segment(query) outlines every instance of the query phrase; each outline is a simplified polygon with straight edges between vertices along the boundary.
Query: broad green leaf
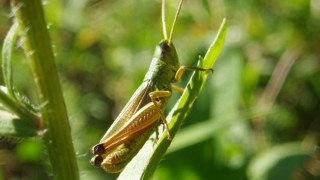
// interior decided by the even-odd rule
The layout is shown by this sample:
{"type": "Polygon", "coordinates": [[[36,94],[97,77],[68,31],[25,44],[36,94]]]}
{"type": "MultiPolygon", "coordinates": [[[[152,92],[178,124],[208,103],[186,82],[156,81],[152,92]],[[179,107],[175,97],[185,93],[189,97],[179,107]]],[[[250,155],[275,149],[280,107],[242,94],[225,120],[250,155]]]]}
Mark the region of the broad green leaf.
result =
{"type": "MultiPolygon", "coordinates": [[[[163,156],[171,143],[171,141],[167,140],[167,136],[166,133],[163,133],[156,145],[153,148],[152,142],[148,141],[136,156],[127,166],[117,179],[150,179],[163,156]]],[[[174,136],[180,127],[184,118],[186,117],[188,112],[191,108],[195,100],[202,88],[209,74],[205,72],[200,72],[198,71],[193,74],[183,94],[175,105],[173,109],[169,114],[167,118],[169,122],[169,127],[171,135],[174,136]]],[[[211,68],[215,62],[221,50],[224,43],[227,28],[226,25],[226,20],[224,19],[221,25],[218,33],[216,38],[208,49],[207,53],[202,61],[200,61],[200,67],[207,68],[211,68]]]]}

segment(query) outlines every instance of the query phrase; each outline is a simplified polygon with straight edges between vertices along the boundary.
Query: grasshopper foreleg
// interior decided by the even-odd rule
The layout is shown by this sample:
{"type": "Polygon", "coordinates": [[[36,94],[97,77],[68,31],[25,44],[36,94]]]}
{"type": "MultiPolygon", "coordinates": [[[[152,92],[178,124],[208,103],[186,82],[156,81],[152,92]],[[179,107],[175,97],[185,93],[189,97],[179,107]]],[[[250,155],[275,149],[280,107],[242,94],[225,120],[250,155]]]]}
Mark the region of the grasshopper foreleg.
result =
{"type": "MultiPolygon", "coordinates": [[[[203,68],[195,67],[181,66],[177,71],[175,75],[175,81],[179,81],[180,80],[182,76],[185,71],[186,70],[201,71],[209,71],[213,72],[214,70],[211,68],[203,68]]],[[[179,92],[183,93],[184,89],[180,87],[173,85],[172,84],[172,89],[173,89],[179,92]]]]}
{"type": "Polygon", "coordinates": [[[181,79],[182,75],[185,71],[186,70],[202,71],[209,71],[213,72],[214,71],[213,68],[203,68],[195,67],[181,66],[178,70],[175,75],[175,80],[178,81],[181,79]]]}

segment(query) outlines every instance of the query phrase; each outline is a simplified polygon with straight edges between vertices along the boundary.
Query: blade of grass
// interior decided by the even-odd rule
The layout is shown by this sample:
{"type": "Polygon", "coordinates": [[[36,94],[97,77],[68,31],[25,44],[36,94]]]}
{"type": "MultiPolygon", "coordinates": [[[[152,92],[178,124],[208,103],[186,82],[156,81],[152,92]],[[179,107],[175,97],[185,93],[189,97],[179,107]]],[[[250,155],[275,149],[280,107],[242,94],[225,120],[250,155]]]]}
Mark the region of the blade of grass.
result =
{"type": "Polygon", "coordinates": [[[71,136],[71,129],[69,123],[58,75],[54,60],[54,58],[51,41],[46,26],[42,4],[41,0],[11,0],[12,8],[19,25],[20,34],[25,40],[23,44],[24,50],[30,65],[37,91],[37,96],[40,104],[42,104],[41,113],[46,130],[47,130],[43,138],[45,142],[53,170],[55,179],[66,179],[70,180],[75,179],[79,179],[79,175],[77,162],[71,136]]]}
{"type": "Polygon", "coordinates": [[[262,117],[273,113],[275,112],[270,111],[266,112],[253,112],[255,107],[242,112],[241,114],[235,113],[229,113],[228,115],[222,114],[217,115],[213,118],[193,125],[182,129],[176,136],[174,141],[166,152],[167,154],[172,153],[185,148],[196,144],[205,140],[212,139],[213,135],[226,128],[231,126],[236,123],[247,122],[249,119],[262,117]],[[242,117],[244,118],[237,118],[242,117]]]}
{"type": "MultiPolygon", "coordinates": [[[[133,160],[132,160],[120,175],[117,179],[151,179],[152,176],[161,159],[165,153],[172,141],[167,140],[167,136],[166,133],[163,133],[153,150],[152,142],[148,141],[133,160]]],[[[171,135],[174,136],[180,127],[184,118],[185,118],[188,112],[191,108],[193,103],[201,90],[204,84],[208,74],[204,72],[200,72],[198,71],[193,74],[188,84],[186,89],[183,94],[167,117],[167,119],[169,122],[169,126],[171,135]]],[[[226,20],[224,19],[221,25],[218,33],[216,38],[210,47],[204,59],[200,62],[203,68],[211,68],[215,62],[223,46],[226,34],[226,20]]]]}

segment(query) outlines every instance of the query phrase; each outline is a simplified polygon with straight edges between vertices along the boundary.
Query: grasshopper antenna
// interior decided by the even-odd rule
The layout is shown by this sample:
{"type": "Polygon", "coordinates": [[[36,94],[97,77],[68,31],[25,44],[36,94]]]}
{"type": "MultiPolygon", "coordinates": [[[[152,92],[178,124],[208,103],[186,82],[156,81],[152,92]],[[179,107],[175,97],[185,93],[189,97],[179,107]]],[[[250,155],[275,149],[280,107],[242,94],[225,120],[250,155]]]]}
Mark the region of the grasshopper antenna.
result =
{"type": "MultiPolygon", "coordinates": [[[[168,43],[170,45],[172,41],[172,36],[175,25],[181,9],[182,5],[184,0],[180,0],[180,2],[175,16],[171,30],[168,43]]],[[[164,1],[166,0],[162,0],[164,1]]]]}
{"type": "Polygon", "coordinates": [[[161,10],[162,16],[162,23],[163,29],[164,39],[165,39],[169,38],[167,36],[167,32],[165,18],[165,0],[162,0],[162,12],[161,10]]]}

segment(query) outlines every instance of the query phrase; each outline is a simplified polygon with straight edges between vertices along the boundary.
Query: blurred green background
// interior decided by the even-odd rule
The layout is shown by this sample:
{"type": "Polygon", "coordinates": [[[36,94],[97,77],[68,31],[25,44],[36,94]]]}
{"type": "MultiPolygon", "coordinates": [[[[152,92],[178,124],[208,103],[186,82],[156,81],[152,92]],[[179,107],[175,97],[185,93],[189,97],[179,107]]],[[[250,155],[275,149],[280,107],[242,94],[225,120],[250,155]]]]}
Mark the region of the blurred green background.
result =
{"type": "MultiPolygon", "coordinates": [[[[191,180],[210,179],[239,180],[250,179],[255,180],[320,179],[320,153],[319,149],[320,111],[320,0],[278,0],[186,0],[177,23],[173,38],[182,65],[195,65],[199,54],[203,56],[214,38],[223,18],[227,18],[228,26],[227,39],[217,62],[214,67],[215,71],[210,77],[169,150],[154,175],[154,179],[176,179],[191,180]]],[[[161,0],[94,0],[90,1],[86,0],[44,0],[43,3],[55,54],[71,124],[73,140],[78,158],[81,179],[115,179],[117,175],[107,174],[101,168],[93,167],[89,162],[92,156],[90,148],[98,142],[142,80],[150,63],[155,46],[163,38],[160,15],[161,0]]],[[[42,140],[35,138],[26,140],[18,140],[2,139],[0,146],[0,162],[3,179],[48,179],[53,177],[42,140]]],[[[17,43],[13,58],[15,87],[36,104],[32,80],[25,57],[21,51],[21,40],[17,43]]],[[[4,38],[12,23],[12,16],[9,0],[0,0],[0,35],[1,47],[4,38]]],[[[167,26],[170,28],[178,4],[178,0],[167,0],[167,26]]],[[[165,113],[167,113],[179,96],[179,93],[175,93],[165,113]]],[[[184,87],[191,73],[186,74],[179,85],[184,87]]]]}

